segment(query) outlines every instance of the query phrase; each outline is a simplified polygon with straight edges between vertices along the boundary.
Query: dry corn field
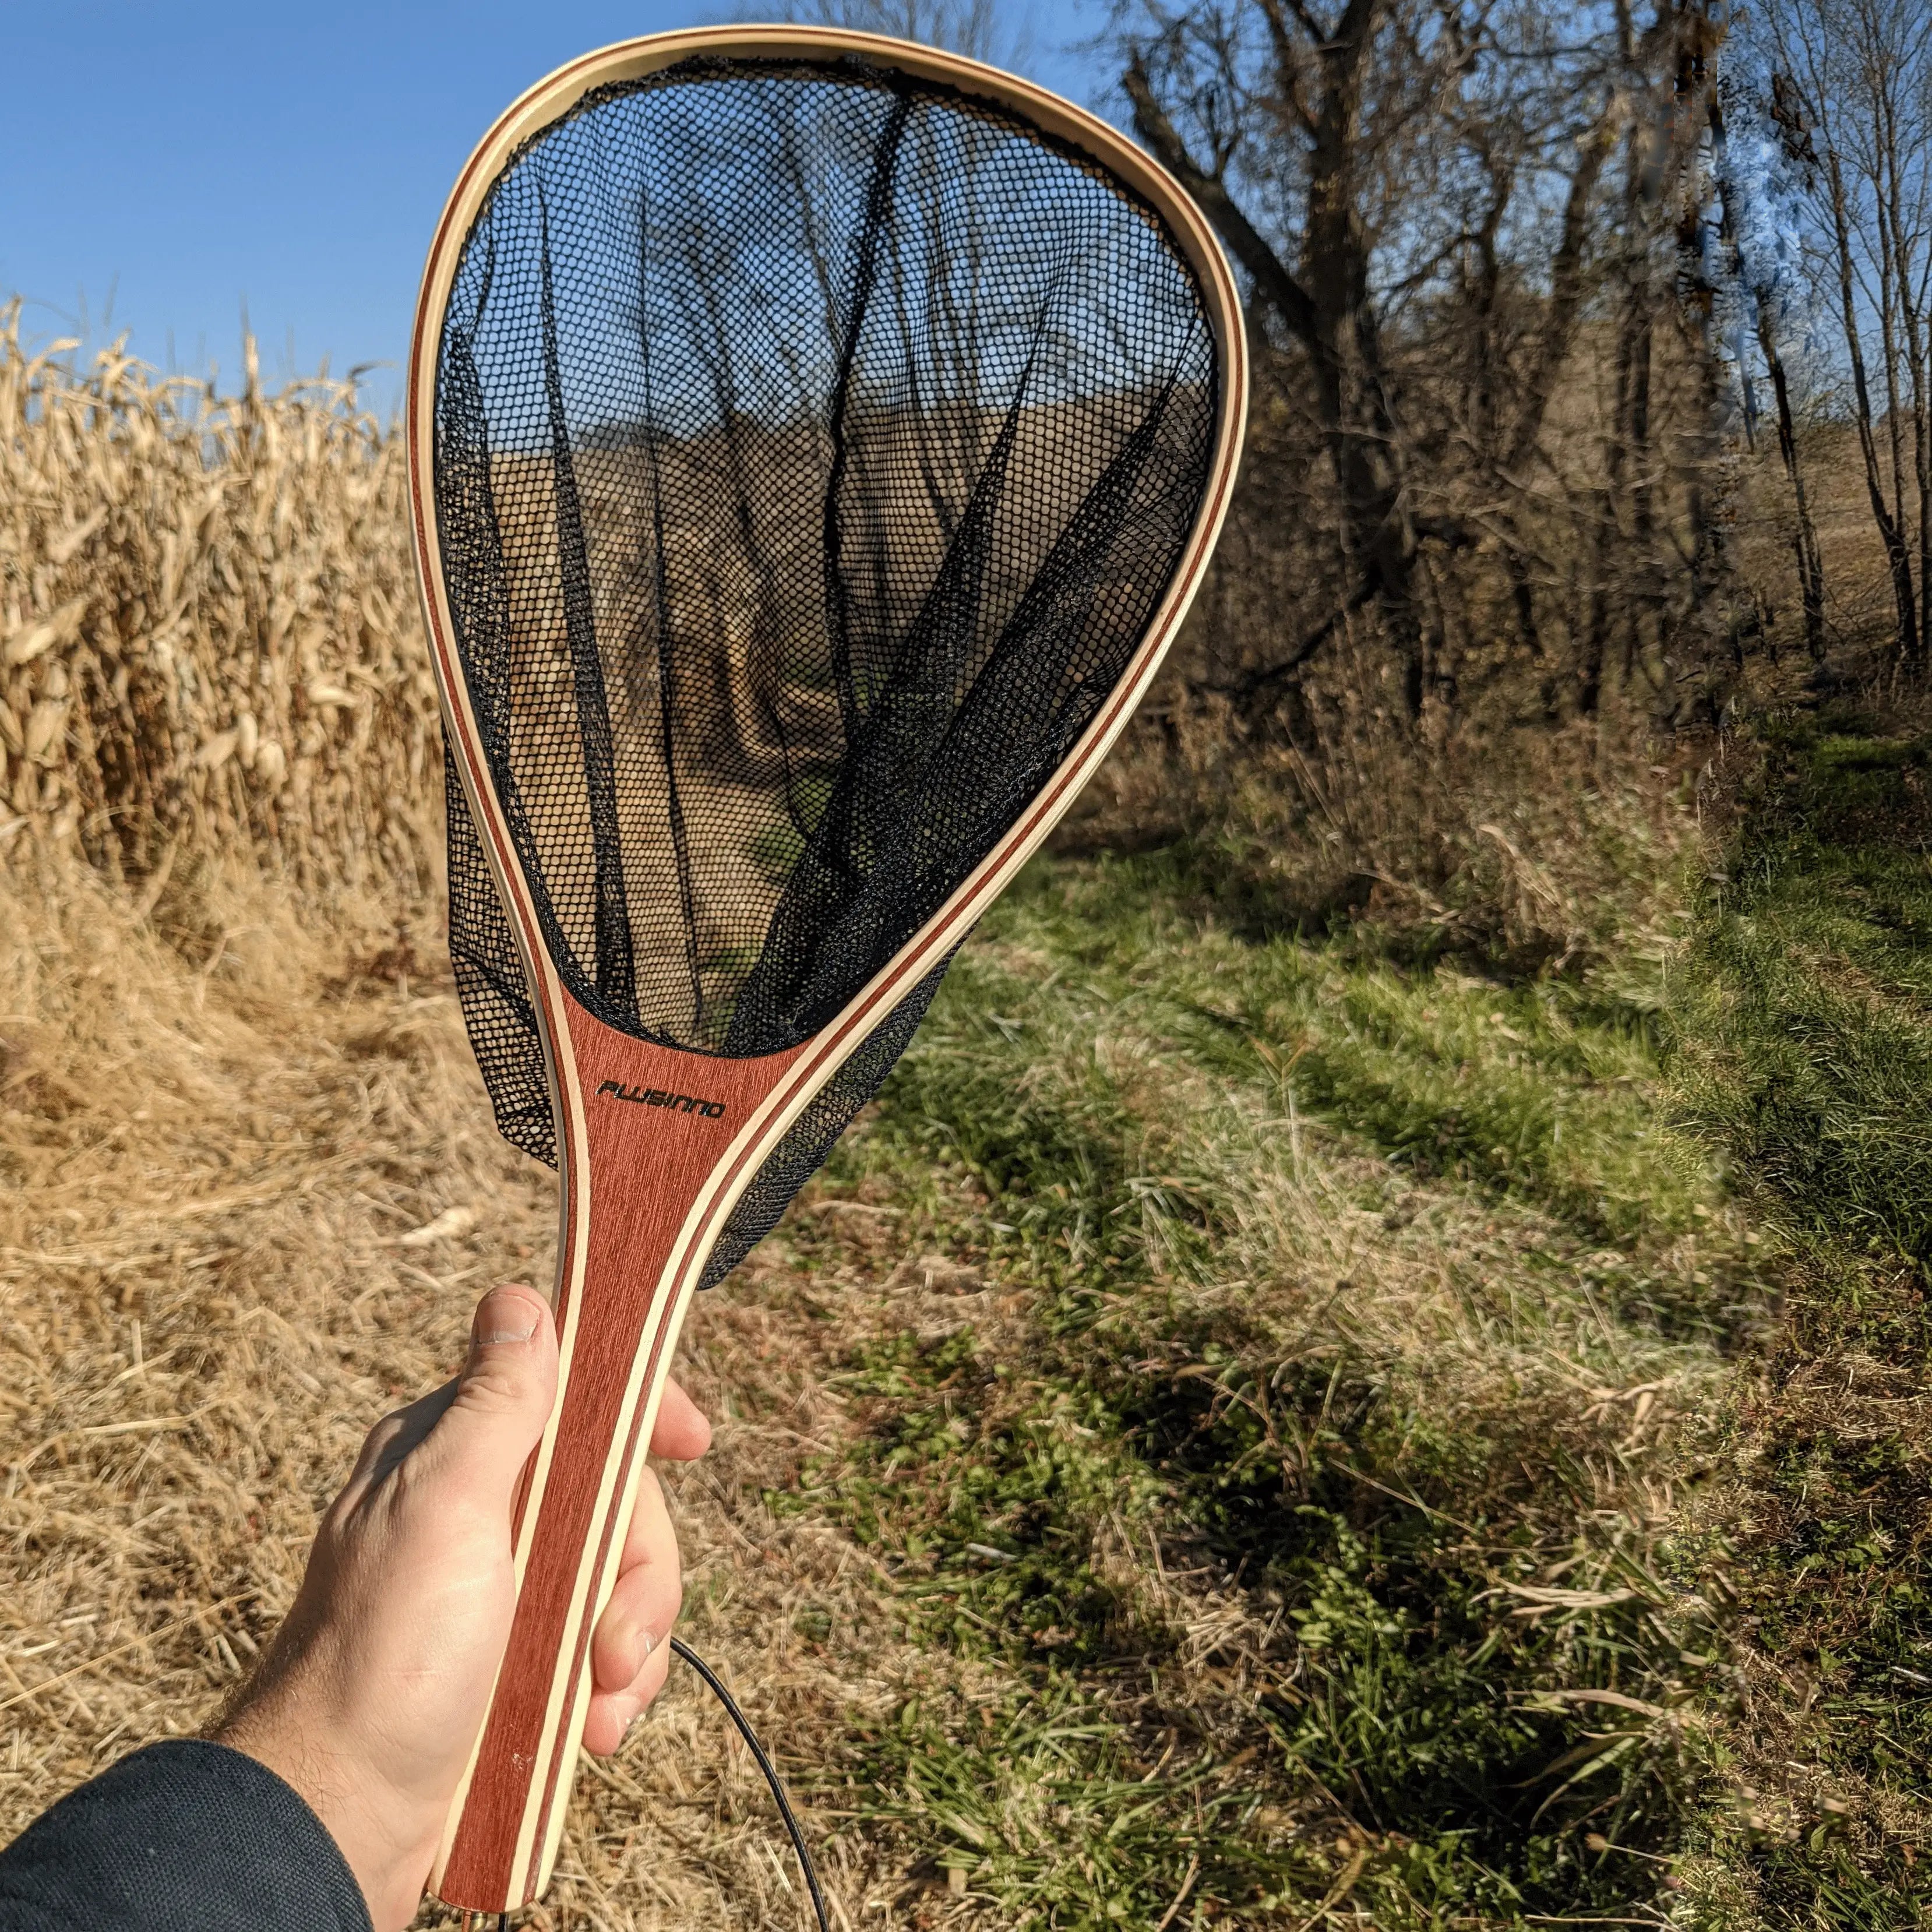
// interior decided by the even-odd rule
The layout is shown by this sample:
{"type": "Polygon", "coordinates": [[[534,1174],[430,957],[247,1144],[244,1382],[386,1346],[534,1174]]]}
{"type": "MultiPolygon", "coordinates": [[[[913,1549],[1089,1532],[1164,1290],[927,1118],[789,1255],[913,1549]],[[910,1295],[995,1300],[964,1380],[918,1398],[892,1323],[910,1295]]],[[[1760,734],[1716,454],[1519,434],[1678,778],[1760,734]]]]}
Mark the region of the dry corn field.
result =
{"type": "MultiPolygon", "coordinates": [[[[494,1279],[548,1280],[555,1182],[494,1134],[439,942],[440,746],[401,515],[402,457],[338,386],[221,401],[110,354],[76,379],[49,352],[29,358],[10,314],[0,339],[0,1319],[13,1367],[0,1390],[6,1480],[0,1514],[0,1832],[10,1835],[58,1793],[140,1742],[206,1726],[248,1668],[290,1600],[316,1520],[374,1418],[450,1372],[476,1297],[494,1279]]],[[[764,1785],[716,1710],[678,1683],[663,1702],[650,1750],[586,1770],[564,1872],[536,1924],[790,1924],[797,1900],[764,1785]]],[[[826,1689],[791,1683],[785,1600],[808,1588],[826,1605],[861,1598],[808,1532],[772,1533],[700,1338],[688,1377],[725,1427],[719,1453],[683,1486],[684,1540],[701,1635],[753,1711],[825,1709],[826,1689]]],[[[781,1354],[754,1312],[723,1324],[734,1390],[772,1385],[781,1354]]],[[[859,1910],[866,1880],[830,1865],[846,1910],[859,1910]]]]}
{"type": "Polygon", "coordinates": [[[318,382],[266,400],[252,374],[241,398],[223,400],[186,378],[164,381],[112,352],[77,377],[58,361],[72,344],[24,352],[16,304],[0,311],[0,842],[33,829],[52,845],[75,844],[106,870],[152,876],[174,849],[252,848],[292,878],[310,883],[370,878],[427,888],[430,875],[425,802],[435,795],[437,731],[434,686],[421,646],[403,512],[404,460],[343,386],[318,382]]]}

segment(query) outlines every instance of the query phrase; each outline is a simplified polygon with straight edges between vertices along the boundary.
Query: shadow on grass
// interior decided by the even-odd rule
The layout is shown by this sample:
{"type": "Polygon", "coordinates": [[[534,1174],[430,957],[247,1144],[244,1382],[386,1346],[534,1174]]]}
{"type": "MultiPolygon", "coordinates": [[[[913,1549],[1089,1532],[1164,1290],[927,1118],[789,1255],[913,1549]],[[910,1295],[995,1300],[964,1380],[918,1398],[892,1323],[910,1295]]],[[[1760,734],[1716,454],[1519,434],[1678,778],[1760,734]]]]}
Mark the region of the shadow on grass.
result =
{"type": "Polygon", "coordinates": [[[1676,1084],[1685,1120],[1730,1156],[1790,1249],[1790,1288],[1763,1372],[1738,1419],[1752,1454],[1726,1511],[1748,1526],[1738,1540],[1738,1625],[1756,1714],[1736,1731],[1742,1783],[1770,1820],[1756,1829],[1720,1817],[1712,1828],[1716,1853],[1748,1878],[1761,1924],[1893,1928],[1926,1922],[1923,1796],[1932,1766],[1932,1532],[1927,1293],[1932,1238],[1932,740],[1879,736],[1871,722],[1844,712],[1802,721],[1768,737],[1765,776],[1701,922],[1677,1004],[1676,1084]]]}
{"type": "Polygon", "coordinates": [[[1037,870],[962,961],[866,1133],[836,1156],[829,1184],[922,1205],[940,1249],[971,1257],[1018,1307],[994,1346],[969,1319],[890,1332],[851,1350],[831,1379],[848,1427],[785,1508],[830,1514],[885,1563],[908,1633],[1004,1688],[916,1701],[848,1762],[846,1804],[891,1820],[1021,1924],[1156,1922],[1179,1892],[1244,1924],[1310,1910],[1340,1880],[1388,1926],[1618,1909],[1652,1898],[1696,1786],[1696,1753],[1674,1713],[1710,1661],[1692,1593],[1659,1580],[1651,1532],[1604,1486],[1624,1450],[1561,1378],[1597,1377],[1601,1412],[1705,1359],[1728,1283],[1671,1256],[1705,1241],[1728,1268],[1720,1181],[1654,1121],[1652,1037],[1560,993],[1401,968],[1338,949],[1235,940],[1190,912],[1163,861],[1037,870]],[[1350,1280],[1312,1280],[1324,1240],[1393,1252],[1378,1267],[1450,1277],[1426,1311],[1483,1376],[1486,1323],[1522,1356],[1520,1372],[1435,1406],[1447,1365],[1421,1334],[1365,1335],[1350,1280]],[[930,1184],[947,1162],[970,1172],[980,1205],[962,1216],[930,1184]],[[1469,1252],[1401,1232],[1437,1210],[1460,1216],[1469,1252]],[[1482,1256],[1492,1251],[1515,1282],[1490,1311],[1482,1256]],[[1627,1290],[1578,1288],[1585,1263],[1627,1290]]]}

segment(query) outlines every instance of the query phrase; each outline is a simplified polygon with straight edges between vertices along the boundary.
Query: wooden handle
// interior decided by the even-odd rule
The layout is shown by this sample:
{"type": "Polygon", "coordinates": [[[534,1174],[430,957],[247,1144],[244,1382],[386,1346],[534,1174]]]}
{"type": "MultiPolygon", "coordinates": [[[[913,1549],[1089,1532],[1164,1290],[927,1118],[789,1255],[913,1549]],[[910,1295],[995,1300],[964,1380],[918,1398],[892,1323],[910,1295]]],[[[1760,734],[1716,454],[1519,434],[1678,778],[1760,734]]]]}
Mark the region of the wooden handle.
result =
{"type": "Polygon", "coordinates": [[[590,1696],[591,1634],[612,1590],[655,1420],[688,1300],[742,1174],[734,1171],[752,1117],[803,1049],[747,1060],[718,1058],[664,1048],[615,1032],[564,995],[568,1038],[555,1041],[562,1216],[555,1301],[560,1346],[560,1394],[547,1430],[526,1472],[514,1529],[518,1594],[511,1635],[475,1754],[454,1804],[431,1887],[449,1905],[486,1913],[514,1910],[542,1894],[556,1856],[590,1696]]]}

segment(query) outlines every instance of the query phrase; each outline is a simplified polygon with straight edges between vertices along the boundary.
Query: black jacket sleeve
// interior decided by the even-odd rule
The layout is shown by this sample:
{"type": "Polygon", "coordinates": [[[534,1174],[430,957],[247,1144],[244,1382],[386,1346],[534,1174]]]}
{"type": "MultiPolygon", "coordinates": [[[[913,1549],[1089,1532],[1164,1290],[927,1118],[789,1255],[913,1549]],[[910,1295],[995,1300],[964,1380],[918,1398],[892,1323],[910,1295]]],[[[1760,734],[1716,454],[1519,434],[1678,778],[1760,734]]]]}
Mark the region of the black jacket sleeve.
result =
{"type": "Polygon", "coordinates": [[[355,1877],[328,1831],[296,1790],[252,1758],[212,1742],[185,1740],[158,1744],[134,1754],[54,1805],[0,1855],[0,1932],[372,1932],[370,1916],[355,1877]]]}

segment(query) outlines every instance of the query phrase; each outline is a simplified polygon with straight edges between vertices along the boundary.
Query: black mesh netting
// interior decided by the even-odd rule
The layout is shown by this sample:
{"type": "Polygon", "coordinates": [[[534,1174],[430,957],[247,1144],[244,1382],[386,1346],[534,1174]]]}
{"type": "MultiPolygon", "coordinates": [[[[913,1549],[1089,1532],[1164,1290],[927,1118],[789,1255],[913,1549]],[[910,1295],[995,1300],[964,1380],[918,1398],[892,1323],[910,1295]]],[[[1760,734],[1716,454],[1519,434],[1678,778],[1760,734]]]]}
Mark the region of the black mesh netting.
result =
{"type": "MultiPolygon", "coordinates": [[[[1036,796],[1120,678],[1174,573],[1208,482],[1218,401],[1216,355],[1199,284],[1159,216],[1094,164],[992,104],[870,64],[705,59],[592,92],[512,158],[466,237],[439,344],[434,495],[449,608],[494,789],[531,886],[545,942],[574,998],[622,1031],[695,1052],[743,1057],[795,1046],[838,1013],[932,914],[1036,796]]],[[[502,1132],[554,1162],[550,1103],[528,988],[460,787],[448,787],[452,944],[466,1017],[502,1132]]],[[[765,1232],[902,1052],[938,986],[941,965],[875,1029],[754,1178],[706,1272],[715,1280],[765,1232]]]]}

